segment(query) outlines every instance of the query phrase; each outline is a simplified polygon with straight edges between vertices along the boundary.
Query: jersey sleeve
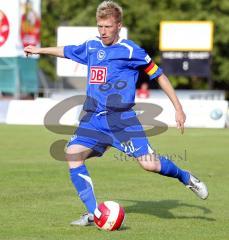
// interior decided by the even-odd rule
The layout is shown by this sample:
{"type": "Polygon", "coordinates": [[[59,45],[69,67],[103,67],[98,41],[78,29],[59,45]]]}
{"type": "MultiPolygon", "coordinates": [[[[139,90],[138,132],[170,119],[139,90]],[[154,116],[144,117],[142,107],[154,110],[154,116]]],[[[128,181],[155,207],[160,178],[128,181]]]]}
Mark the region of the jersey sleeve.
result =
{"type": "Polygon", "coordinates": [[[88,63],[87,45],[87,42],[84,43],[79,45],[68,45],[64,47],[64,57],[72,60],[85,65],[88,63]]]}
{"type": "Polygon", "coordinates": [[[150,57],[145,51],[145,50],[139,47],[135,47],[137,48],[134,48],[132,57],[131,61],[131,66],[135,69],[143,69],[149,76],[150,80],[154,79],[154,78],[158,77],[163,73],[162,69],[155,64],[150,57]]]}

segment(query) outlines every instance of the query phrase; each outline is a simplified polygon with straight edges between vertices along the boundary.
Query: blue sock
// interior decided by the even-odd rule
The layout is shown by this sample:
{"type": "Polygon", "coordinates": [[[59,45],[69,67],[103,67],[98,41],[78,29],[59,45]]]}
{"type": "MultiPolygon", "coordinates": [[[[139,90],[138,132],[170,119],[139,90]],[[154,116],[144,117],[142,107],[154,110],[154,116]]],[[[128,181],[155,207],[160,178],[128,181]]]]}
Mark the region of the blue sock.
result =
{"type": "Polygon", "coordinates": [[[76,189],[81,200],[85,205],[89,213],[94,213],[95,207],[96,209],[97,204],[94,192],[93,187],[92,181],[85,165],[82,165],[82,166],[75,168],[71,168],[70,170],[70,174],[71,180],[73,184],[76,189]]]}
{"type": "Polygon", "coordinates": [[[163,156],[160,156],[159,158],[161,165],[161,171],[158,173],[164,176],[176,178],[180,181],[185,185],[187,185],[189,182],[190,176],[189,172],[183,170],[178,167],[170,160],[163,156]]]}

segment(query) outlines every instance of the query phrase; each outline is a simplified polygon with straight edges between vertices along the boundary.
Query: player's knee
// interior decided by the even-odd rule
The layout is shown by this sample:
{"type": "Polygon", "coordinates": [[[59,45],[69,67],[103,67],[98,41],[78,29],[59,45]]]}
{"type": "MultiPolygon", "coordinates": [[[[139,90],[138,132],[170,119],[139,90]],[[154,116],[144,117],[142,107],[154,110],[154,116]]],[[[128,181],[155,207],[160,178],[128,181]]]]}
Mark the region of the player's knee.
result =
{"type": "Polygon", "coordinates": [[[159,165],[159,164],[155,156],[156,155],[151,154],[147,154],[137,158],[138,161],[140,165],[144,170],[154,172],[158,172],[160,168],[159,165]]]}
{"type": "Polygon", "coordinates": [[[75,153],[71,151],[67,151],[65,155],[65,159],[69,166],[69,168],[75,168],[81,166],[83,164],[84,164],[85,159],[84,158],[81,153],[76,153],[75,151],[75,153]]]}
{"type": "Polygon", "coordinates": [[[71,162],[83,162],[89,157],[92,150],[87,148],[83,146],[75,145],[73,145],[69,147],[66,150],[66,152],[65,157],[66,161],[71,162]]]}

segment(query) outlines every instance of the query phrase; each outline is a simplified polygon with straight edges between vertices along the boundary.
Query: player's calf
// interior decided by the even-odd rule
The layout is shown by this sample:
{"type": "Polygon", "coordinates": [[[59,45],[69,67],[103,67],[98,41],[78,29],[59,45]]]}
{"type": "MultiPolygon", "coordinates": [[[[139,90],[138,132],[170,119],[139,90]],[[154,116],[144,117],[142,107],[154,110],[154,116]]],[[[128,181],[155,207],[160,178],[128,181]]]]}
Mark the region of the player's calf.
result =
{"type": "Polygon", "coordinates": [[[141,167],[145,170],[158,173],[164,176],[175,178],[176,178],[180,181],[185,185],[188,185],[190,177],[190,173],[187,171],[180,169],[174,162],[167,158],[163,156],[158,156],[155,154],[148,154],[137,158],[138,161],[141,167]]]}
{"type": "Polygon", "coordinates": [[[155,154],[147,154],[142,156],[141,156],[137,158],[137,160],[140,165],[144,170],[154,172],[159,172],[160,170],[160,163],[155,154]]]}

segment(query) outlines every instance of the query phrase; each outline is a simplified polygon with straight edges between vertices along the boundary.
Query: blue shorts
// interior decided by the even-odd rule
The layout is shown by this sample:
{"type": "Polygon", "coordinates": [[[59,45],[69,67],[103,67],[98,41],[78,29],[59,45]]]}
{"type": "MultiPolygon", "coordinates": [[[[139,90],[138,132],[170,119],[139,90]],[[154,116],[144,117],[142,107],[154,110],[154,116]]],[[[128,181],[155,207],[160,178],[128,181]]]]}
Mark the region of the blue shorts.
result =
{"type": "Polygon", "coordinates": [[[67,146],[68,147],[72,145],[77,144],[85,146],[97,152],[96,156],[101,156],[106,151],[107,147],[112,146],[132,157],[139,157],[154,152],[151,148],[142,126],[133,110],[131,110],[124,112],[108,112],[106,111],[98,113],[87,112],[86,114],[82,119],[79,126],[72,137],[67,146]]]}

